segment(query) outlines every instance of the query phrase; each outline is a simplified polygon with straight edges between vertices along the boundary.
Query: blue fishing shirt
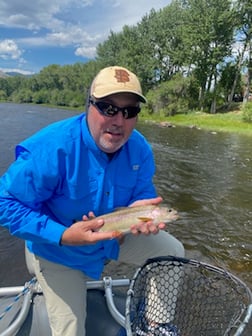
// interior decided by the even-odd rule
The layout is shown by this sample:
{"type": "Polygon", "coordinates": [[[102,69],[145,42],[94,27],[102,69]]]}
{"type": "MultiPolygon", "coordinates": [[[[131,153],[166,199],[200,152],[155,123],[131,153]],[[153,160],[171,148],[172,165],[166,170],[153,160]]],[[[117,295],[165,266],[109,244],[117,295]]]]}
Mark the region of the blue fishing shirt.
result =
{"type": "Polygon", "coordinates": [[[89,131],[85,113],[49,125],[21,143],[16,148],[16,159],[0,180],[0,224],[8,229],[10,233],[24,239],[30,251],[53,262],[59,263],[69,267],[83,271],[88,276],[98,279],[102,273],[105,261],[109,259],[117,259],[119,254],[119,245],[117,239],[105,240],[91,245],[73,246],[60,245],[61,236],[66,229],[91,211],[97,216],[113,211],[117,207],[127,206],[136,200],[157,197],[152,180],[155,169],[153,156],[151,148],[143,136],[135,129],[125,145],[119,150],[111,158],[97,147],[89,131]]]}

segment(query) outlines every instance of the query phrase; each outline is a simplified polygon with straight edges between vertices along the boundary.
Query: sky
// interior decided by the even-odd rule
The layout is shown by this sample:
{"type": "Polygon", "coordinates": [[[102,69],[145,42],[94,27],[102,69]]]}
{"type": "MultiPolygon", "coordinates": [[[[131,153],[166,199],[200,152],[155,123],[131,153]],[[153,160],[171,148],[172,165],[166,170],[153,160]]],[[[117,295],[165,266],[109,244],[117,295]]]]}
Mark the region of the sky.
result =
{"type": "Polygon", "coordinates": [[[19,0],[0,0],[0,71],[16,71],[26,74],[38,73],[43,68],[51,64],[65,65],[80,62],[85,62],[95,57],[96,49],[97,45],[107,39],[111,31],[116,32],[121,31],[124,25],[135,25],[140,22],[143,16],[149,13],[152,8],[158,10],[170,4],[170,0],[33,0],[29,1],[19,0]]]}

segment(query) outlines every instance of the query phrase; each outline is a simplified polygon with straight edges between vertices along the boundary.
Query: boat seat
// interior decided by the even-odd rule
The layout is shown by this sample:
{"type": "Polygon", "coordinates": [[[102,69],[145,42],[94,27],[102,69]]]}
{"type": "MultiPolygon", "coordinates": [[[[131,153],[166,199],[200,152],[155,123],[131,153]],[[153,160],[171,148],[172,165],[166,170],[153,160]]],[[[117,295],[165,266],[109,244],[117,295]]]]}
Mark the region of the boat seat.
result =
{"type": "Polygon", "coordinates": [[[33,256],[31,252],[28,249],[26,245],[25,246],[25,259],[27,268],[29,273],[33,276],[35,276],[35,271],[33,266],[33,262],[32,260],[33,256]]]}

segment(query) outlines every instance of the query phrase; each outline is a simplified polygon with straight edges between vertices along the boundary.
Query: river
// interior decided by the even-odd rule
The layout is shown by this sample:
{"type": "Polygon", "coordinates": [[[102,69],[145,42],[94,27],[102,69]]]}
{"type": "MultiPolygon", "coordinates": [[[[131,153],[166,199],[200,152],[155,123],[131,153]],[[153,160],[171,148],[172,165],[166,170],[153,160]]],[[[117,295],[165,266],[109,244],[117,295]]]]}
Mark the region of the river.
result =
{"type": "MultiPolygon", "coordinates": [[[[252,288],[252,162],[251,138],[242,135],[204,131],[196,128],[164,127],[147,123],[139,123],[137,127],[148,139],[153,146],[156,162],[156,169],[155,181],[158,192],[164,199],[164,203],[178,210],[180,217],[175,223],[169,225],[169,231],[182,241],[185,247],[187,256],[225,268],[238,276],[252,288]]],[[[49,123],[75,114],[76,112],[43,107],[36,105],[0,104],[0,175],[4,172],[14,158],[14,150],[15,144],[49,123]]],[[[24,263],[23,242],[15,237],[11,237],[5,229],[0,228],[0,268],[1,272],[0,286],[15,285],[20,285],[29,278],[24,263]]],[[[123,265],[120,269],[116,268],[118,275],[124,274],[127,270],[123,265]]]]}

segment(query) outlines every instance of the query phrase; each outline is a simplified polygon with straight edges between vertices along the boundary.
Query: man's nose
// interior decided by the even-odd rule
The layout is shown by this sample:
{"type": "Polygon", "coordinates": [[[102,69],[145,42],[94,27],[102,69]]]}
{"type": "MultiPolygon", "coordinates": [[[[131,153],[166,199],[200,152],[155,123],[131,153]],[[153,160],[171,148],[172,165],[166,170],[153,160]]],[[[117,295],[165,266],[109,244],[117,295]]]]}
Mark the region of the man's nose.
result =
{"type": "Polygon", "coordinates": [[[122,124],[125,119],[123,116],[123,115],[122,111],[120,111],[114,116],[113,117],[113,122],[117,122],[115,123],[119,124],[117,123],[122,124]]]}

